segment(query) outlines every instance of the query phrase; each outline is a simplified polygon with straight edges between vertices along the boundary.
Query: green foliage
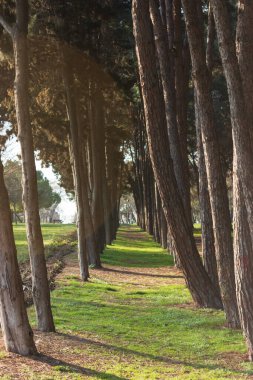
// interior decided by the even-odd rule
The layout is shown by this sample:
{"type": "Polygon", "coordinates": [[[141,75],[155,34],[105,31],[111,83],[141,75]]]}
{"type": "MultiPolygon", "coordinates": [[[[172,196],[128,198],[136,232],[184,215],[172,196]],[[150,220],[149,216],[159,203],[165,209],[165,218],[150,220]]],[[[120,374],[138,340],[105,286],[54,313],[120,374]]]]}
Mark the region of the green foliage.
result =
{"type": "Polygon", "coordinates": [[[11,208],[17,212],[23,211],[22,210],[23,206],[22,205],[22,187],[21,183],[22,179],[22,174],[21,163],[18,161],[13,161],[9,160],[5,163],[4,168],[4,177],[6,186],[8,191],[11,208]]]}
{"type": "Polygon", "coordinates": [[[39,208],[46,208],[44,209],[50,208],[53,204],[57,203],[58,205],[61,201],[61,198],[59,194],[53,191],[53,190],[48,179],[45,177],[41,171],[37,171],[37,180],[38,192],[39,204],[39,208]]]}

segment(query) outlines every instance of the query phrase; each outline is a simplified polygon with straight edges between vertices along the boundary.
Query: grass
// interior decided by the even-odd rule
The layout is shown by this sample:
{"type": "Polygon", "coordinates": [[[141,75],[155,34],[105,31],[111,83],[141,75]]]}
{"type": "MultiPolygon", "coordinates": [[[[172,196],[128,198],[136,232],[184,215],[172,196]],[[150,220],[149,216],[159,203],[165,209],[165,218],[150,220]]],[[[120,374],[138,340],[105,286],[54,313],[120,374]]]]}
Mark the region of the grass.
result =
{"type": "MultiPolygon", "coordinates": [[[[152,286],[134,285],[122,283],[120,275],[116,278],[117,282],[109,283],[95,277],[88,283],[82,284],[75,273],[67,272],[52,295],[53,311],[58,333],[57,339],[63,339],[60,350],[67,355],[68,359],[51,368],[50,373],[39,376],[36,372],[35,379],[82,379],[87,378],[117,380],[131,379],[136,380],[164,380],[169,378],[187,380],[244,379],[253,374],[253,367],[244,361],[245,345],[240,331],[233,331],[226,328],[223,313],[215,310],[195,308],[191,303],[191,297],[185,286],[180,284],[152,286]]],[[[125,227],[120,229],[117,239],[111,247],[107,248],[103,256],[103,263],[114,266],[142,268],[141,273],[145,272],[145,268],[154,268],[172,265],[172,258],[137,227],[132,227],[129,233],[125,227]]],[[[29,368],[27,378],[33,378],[32,368],[29,368]]],[[[34,324],[34,313],[31,309],[30,316],[34,324]]]]}
{"type": "Polygon", "coordinates": [[[116,241],[113,245],[108,247],[102,257],[102,261],[107,264],[126,267],[135,267],[139,268],[143,267],[156,268],[164,266],[169,266],[173,265],[173,260],[172,256],[168,255],[166,250],[161,249],[160,245],[154,242],[151,236],[144,233],[138,227],[132,226],[131,229],[131,233],[126,233],[124,227],[120,229],[116,241]]]}
{"type": "MultiPolygon", "coordinates": [[[[66,238],[68,234],[75,231],[75,225],[71,224],[42,224],[42,230],[45,248],[46,248],[46,253],[48,253],[50,247],[52,247],[60,242],[58,241],[62,239],[61,244],[64,243],[64,239],[66,238]]],[[[21,223],[14,225],[13,224],[15,240],[17,248],[18,258],[19,262],[23,262],[28,259],[28,249],[26,235],[25,224],[21,223]]]]}

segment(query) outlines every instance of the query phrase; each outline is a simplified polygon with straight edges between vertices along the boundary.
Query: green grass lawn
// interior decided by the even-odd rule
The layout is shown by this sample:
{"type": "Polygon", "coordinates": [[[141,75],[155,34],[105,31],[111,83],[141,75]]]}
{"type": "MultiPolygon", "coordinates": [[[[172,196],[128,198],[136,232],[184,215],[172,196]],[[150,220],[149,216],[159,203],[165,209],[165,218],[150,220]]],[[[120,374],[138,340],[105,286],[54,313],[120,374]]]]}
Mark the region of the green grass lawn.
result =
{"type": "MultiPolygon", "coordinates": [[[[57,240],[64,240],[69,234],[73,232],[76,228],[74,224],[42,224],[42,230],[44,242],[47,253],[49,248],[53,246],[53,245],[57,244],[57,240]]],[[[26,236],[25,224],[20,223],[14,226],[13,224],[16,245],[17,247],[18,259],[20,263],[28,259],[28,250],[26,236]]]]}
{"type": "MultiPolygon", "coordinates": [[[[186,380],[225,379],[244,379],[253,374],[253,367],[245,361],[245,344],[240,331],[233,331],[226,328],[223,312],[207,309],[197,309],[191,303],[191,297],[185,286],[178,284],[159,286],[146,286],[129,284],[118,282],[113,284],[94,277],[90,282],[83,284],[75,274],[67,273],[52,294],[53,310],[59,338],[66,339],[74,343],[71,347],[63,343],[62,349],[78,364],[78,368],[72,364],[70,360],[53,367],[49,375],[36,375],[36,379],[101,379],[118,380],[131,379],[164,380],[169,378],[186,380]],[[91,375],[80,374],[80,368],[86,368],[91,375]]],[[[140,272],[145,272],[145,267],[154,268],[172,265],[172,258],[147,235],[135,227],[131,227],[131,239],[124,226],[119,231],[117,239],[111,247],[107,248],[102,257],[103,263],[132,268],[142,268],[140,272]]],[[[34,314],[31,309],[31,317],[34,325],[34,314]]],[[[31,377],[33,369],[28,369],[31,377]]]]}

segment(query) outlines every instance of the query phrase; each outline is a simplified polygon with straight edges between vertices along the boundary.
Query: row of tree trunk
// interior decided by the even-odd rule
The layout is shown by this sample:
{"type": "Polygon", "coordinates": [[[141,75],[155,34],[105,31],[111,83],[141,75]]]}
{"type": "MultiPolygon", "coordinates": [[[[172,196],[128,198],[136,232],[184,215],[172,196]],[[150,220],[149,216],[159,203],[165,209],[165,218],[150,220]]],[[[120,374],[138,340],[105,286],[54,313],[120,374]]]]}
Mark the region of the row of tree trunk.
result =
{"type": "MultiPolygon", "coordinates": [[[[100,256],[107,244],[111,244],[115,238],[118,225],[119,206],[121,190],[121,172],[122,166],[115,158],[115,149],[117,155],[119,146],[112,148],[105,126],[106,121],[104,91],[97,81],[90,80],[85,98],[81,99],[74,66],[72,62],[71,50],[64,46],[58,49],[60,60],[63,93],[65,98],[66,114],[68,121],[67,132],[77,210],[77,221],[78,253],[81,279],[86,282],[89,277],[89,266],[100,268],[101,264],[100,256]]],[[[14,24],[9,24],[4,17],[0,14],[0,22],[5,30],[12,38],[15,64],[15,82],[14,86],[16,117],[21,150],[23,199],[32,276],[33,298],[37,316],[38,328],[42,331],[55,331],[50,301],[50,294],[42,234],[40,224],[32,127],[30,118],[29,85],[28,24],[29,20],[28,1],[22,1],[16,0],[16,20],[14,24]]],[[[3,168],[1,163],[0,168],[0,235],[1,241],[0,254],[2,263],[0,273],[0,301],[1,323],[6,349],[23,355],[36,354],[36,349],[33,339],[33,334],[29,324],[25,306],[21,278],[18,266],[17,255],[14,239],[8,197],[3,176],[3,168]]]]}
{"type": "Polygon", "coordinates": [[[253,176],[252,121],[252,59],[253,55],[252,34],[253,7],[250,1],[238,1],[237,31],[235,40],[231,24],[229,1],[210,0],[207,30],[206,34],[201,1],[173,0],[134,0],[132,7],[135,40],[145,121],[138,119],[136,137],[137,152],[135,163],[135,177],[133,183],[140,225],[156,235],[164,245],[163,231],[167,230],[172,249],[179,260],[193,298],[199,306],[224,308],[228,326],[234,328],[242,327],[248,346],[250,360],[253,360],[253,350],[252,257],[252,215],[253,176]],[[234,232],[232,238],[231,220],[225,174],[222,165],[213,101],[212,86],[212,68],[214,44],[217,35],[223,70],[227,85],[233,137],[233,222],[234,232]],[[187,102],[186,97],[189,77],[189,51],[192,65],[191,76],[194,88],[195,120],[198,152],[199,186],[199,199],[201,212],[203,260],[201,260],[193,237],[189,195],[189,181],[187,165],[187,102]],[[147,195],[145,190],[150,180],[153,184],[147,195]],[[149,227],[150,217],[154,223],[153,229],[149,227]],[[143,151],[143,137],[148,147],[143,151]],[[159,215],[160,228],[155,227],[158,219],[159,215]],[[158,211],[160,206],[163,212],[158,211]],[[143,175],[146,169],[147,175],[143,175]]]}

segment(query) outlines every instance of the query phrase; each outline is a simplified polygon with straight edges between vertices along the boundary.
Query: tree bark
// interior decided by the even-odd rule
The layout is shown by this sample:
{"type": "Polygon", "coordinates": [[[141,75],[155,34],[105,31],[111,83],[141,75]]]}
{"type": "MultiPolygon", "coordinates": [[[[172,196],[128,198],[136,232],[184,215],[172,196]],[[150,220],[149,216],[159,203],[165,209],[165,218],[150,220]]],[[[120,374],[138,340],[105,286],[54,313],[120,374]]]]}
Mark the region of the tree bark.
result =
{"type": "Polygon", "coordinates": [[[155,37],[155,41],[161,76],[161,80],[163,89],[165,109],[169,137],[171,158],[172,158],[174,170],[178,186],[183,202],[190,227],[192,226],[191,209],[189,199],[189,194],[186,192],[190,190],[186,185],[184,175],[184,170],[177,124],[176,95],[175,88],[175,79],[174,60],[172,48],[173,42],[172,35],[174,35],[174,31],[171,25],[173,18],[171,13],[172,11],[171,0],[167,1],[167,26],[170,43],[168,43],[168,39],[165,28],[163,27],[157,0],[150,0],[150,11],[155,37]]]}
{"type": "Polygon", "coordinates": [[[1,262],[0,271],[0,306],[1,326],[6,350],[12,352],[22,355],[32,355],[37,353],[33,338],[33,333],[29,323],[23,295],[22,282],[18,266],[17,255],[13,233],[11,215],[7,191],[4,182],[2,162],[0,160],[0,239],[1,243],[0,248],[0,258],[1,262]]]}
{"type": "Polygon", "coordinates": [[[222,306],[220,298],[215,288],[211,282],[203,266],[195,244],[193,236],[189,228],[182,201],[180,197],[171,160],[167,130],[163,95],[159,86],[159,82],[156,70],[155,47],[151,21],[149,15],[149,3],[145,0],[133,0],[132,11],[137,55],[146,122],[146,128],[150,155],[156,181],[163,204],[166,219],[171,233],[175,242],[175,248],[178,255],[179,255],[186,281],[195,302],[200,306],[221,308],[222,306]]]}
{"type": "Polygon", "coordinates": [[[221,165],[219,147],[215,126],[214,113],[212,100],[210,75],[206,65],[206,55],[204,43],[203,30],[201,24],[200,17],[196,17],[199,13],[199,9],[200,5],[186,0],[182,0],[191,55],[192,65],[192,74],[197,98],[205,160],[211,206],[214,231],[216,256],[221,294],[224,308],[226,315],[228,326],[235,328],[240,326],[236,297],[234,270],[234,261],[231,231],[231,225],[227,193],[226,184],[221,165]]]}
{"type": "MultiPolygon", "coordinates": [[[[253,314],[252,287],[253,259],[252,253],[253,249],[252,239],[249,226],[243,193],[242,186],[239,179],[239,175],[236,171],[238,165],[234,162],[234,180],[233,184],[234,206],[234,239],[235,261],[235,272],[236,278],[237,298],[239,309],[240,318],[248,349],[249,360],[253,362],[253,314]]],[[[252,3],[248,1],[243,2],[239,0],[236,37],[237,55],[242,80],[245,99],[247,99],[246,104],[248,118],[252,121],[253,113],[253,97],[252,93],[253,77],[252,71],[253,53],[253,33],[252,29],[253,15],[253,10],[252,3]]],[[[253,130],[251,126],[250,132],[252,142],[253,130]]]]}
{"type": "Polygon", "coordinates": [[[243,83],[236,54],[235,43],[232,34],[228,10],[227,1],[220,2],[219,0],[210,0],[214,16],[219,44],[219,48],[227,84],[229,98],[233,137],[234,156],[237,166],[236,171],[237,171],[241,181],[248,218],[251,235],[253,237],[253,162],[253,151],[251,137],[251,124],[246,105],[247,101],[244,92],[243,83]]]}
{"type": "Polygon", "coordinates": [[[92,160],[93,168],[92,166],[93,175],[92,198],[92,211],[94,230],[95,228],[97,246],[100,254],[103,253],[105,246],[105,233],[104,216],[103,195],[102,191],[103,186],[102,173],[102,165],[106,164],[102,162],[102,156],[103,158],[102,152],[104,148],[103,143],[101,140],[101,133],[102,123],[104,123],[104,116],[102,100],[102,95],[97,85],[91,82],[90,87],[90,113],[89,111],[90,122],[91,144],[92,160]]]}
{"type": "Polygon", "coordinates": [[[208,274],[215,286],[219,289],[219,284],[217,267],[217,263],[215,253],[215,243],[213,229],[213,225],[209,192],[208,189],[208,184],[205,163],[201,132],[201,127],[198,112],[197,98],[195,95],[195,113],[196,133],[197,137],[198,157],[199,183],[199,202],[200,206],[201,226],[202,235],[201,239],[202,243],[202,248],[203,260],[205,268],[208,274]]]}

